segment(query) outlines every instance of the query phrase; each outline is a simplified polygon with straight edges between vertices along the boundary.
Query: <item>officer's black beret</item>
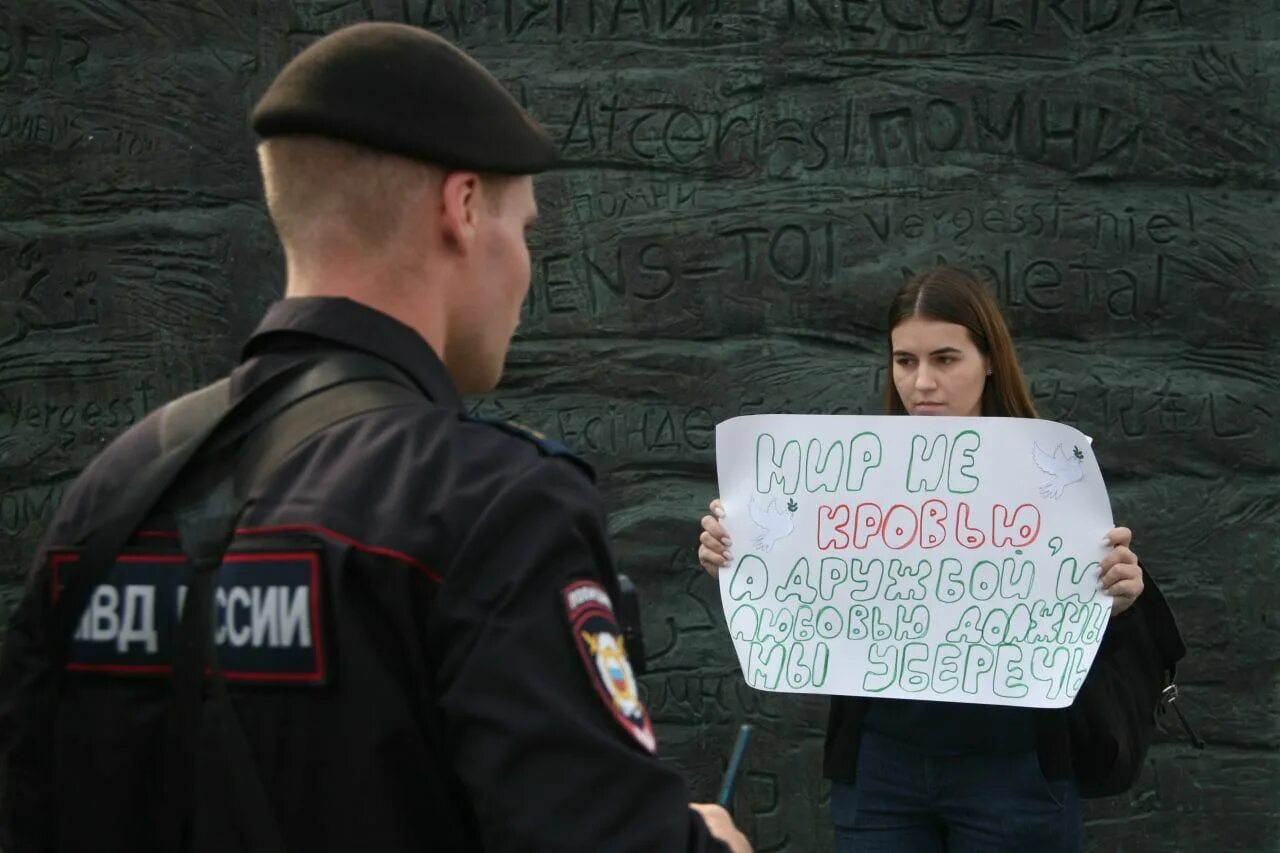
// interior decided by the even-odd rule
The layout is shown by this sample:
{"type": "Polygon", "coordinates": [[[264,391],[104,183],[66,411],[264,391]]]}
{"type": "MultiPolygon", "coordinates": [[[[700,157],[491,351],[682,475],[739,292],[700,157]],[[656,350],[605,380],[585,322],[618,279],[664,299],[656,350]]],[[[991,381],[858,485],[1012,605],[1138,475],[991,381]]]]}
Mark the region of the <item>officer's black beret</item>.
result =
{"type": "Polygon", "coordinates": [[[533,174],[552,166],[556,159],[555,147],[548,135],[487,70],[460,49],[429,31],[397,23],[360,23],[337,31],[315,42],[284,67],[253,110],[252,127],[262,137],[309,134],[335,138],[451,168],[514,174],[533,174]]]}

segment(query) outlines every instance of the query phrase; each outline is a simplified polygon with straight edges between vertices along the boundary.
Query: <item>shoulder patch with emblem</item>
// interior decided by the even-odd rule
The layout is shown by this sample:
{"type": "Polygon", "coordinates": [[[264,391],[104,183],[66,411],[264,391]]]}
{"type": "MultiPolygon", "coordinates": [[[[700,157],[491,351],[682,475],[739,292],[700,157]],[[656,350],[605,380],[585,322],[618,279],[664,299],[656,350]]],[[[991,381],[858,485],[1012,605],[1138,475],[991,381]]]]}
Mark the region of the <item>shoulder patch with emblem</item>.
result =
{"type": "Polygon", "coordinates": [[[574,645],[582,656],[590,680],[611,713],[627,732],[649,753],[656,752],[656,740],[648,713],[641,701],[637,682],[626,652],[623,632],[618,623],[609,596],[600,584],[594,581],[583,580],[572,583],[563,590],[564,602],[574,645]]]}
{"type": "Polygon", "coordinates": [[[588,477],[594,481],[595,475],[593,467],[567,446],[560,442],[549,438],[544,434],[538,431],[511,421],[466,416],[466,420],[491,426],[509,434],[522,438],[534,444],[544,456],[564,458],[578,466],[587,473],[588,477]]]}

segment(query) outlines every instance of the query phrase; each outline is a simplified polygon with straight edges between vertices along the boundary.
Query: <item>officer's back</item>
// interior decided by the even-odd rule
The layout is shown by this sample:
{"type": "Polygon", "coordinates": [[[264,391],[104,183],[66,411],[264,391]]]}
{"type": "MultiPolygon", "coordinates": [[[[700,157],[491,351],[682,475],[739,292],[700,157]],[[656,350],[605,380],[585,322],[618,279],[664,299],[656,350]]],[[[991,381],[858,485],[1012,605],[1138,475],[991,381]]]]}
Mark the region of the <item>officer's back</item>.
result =
{"type": "MultiPolygon", "coordinates": [[[[5,850],[171,850],[175,839],[196,850],[272,849],[273,839],[298,850],[718,850],[679,778],[656,759],[652,726],[639,696],[613,606],[618,593],[591,471],[567,450],[513,427],[471,421],[458,396],[495,386],[530,278],[525,232],[536,214],[531,177],[555,158],[547,136],[476,63],[435,36],[397,25],[361,25],[320,41],[283,70],[254,112],[269,207],[286,252],[289,297],[269,310],[230,380],[230,401],[247,409],[264,391],[347,357],[374,364],[401,392],[394,400],[321,423],[277,462],[243,483],[245,507],[209,594],[213,608],[211,681],[230,690],[231,714],[204,698],[196,725],[185,728],[173,672],[182,668],[190,556],[191,507],[249,452],[255,433],[193,461],[113,562],[65,639],[58,636],[59,598],[91,557],[77,547],[135,484],[133,477],[168,450],[171,411],[155,413],[114,443],[76,480],[51,526],[26,595],[12,621],[0,674],[0,767],[4,774],[0,835],[5,850]]],[[[723,813],[703,811],[719,835],[747,848],[723,813]]]]}

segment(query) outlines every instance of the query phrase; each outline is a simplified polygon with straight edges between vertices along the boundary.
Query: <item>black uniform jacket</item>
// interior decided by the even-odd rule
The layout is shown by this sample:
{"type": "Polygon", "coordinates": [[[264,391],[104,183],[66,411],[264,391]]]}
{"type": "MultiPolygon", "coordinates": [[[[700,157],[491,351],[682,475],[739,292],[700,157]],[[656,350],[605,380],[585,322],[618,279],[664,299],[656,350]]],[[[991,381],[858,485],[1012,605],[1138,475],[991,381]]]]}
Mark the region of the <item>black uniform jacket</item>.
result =
{"type": "MultiPolygon", "coordinates": [[[[423,402],[370,412],[336,424],[300,446],[254,492],[218,580],[215,623],[218,655],[264,788],[288,847],[300,851],[696,851],[722,849],[688,805],[682,778],[656,758],[652,726],[639,698],[613,607],[618,593],[598,494],[587,467],[561,447],[509,427],[470,420],[440,361],[419,334],[385,315],[349,300],[309,298],[277,302],[249,342],[231,381],[234,399],[295,362],[327,351],[355,349],[381,357],[407,373],[423,392],[423,402]]],[[[76,553],[65,548],[130,485],[131,472],[158,451],[158,419],[154,414],[119,438],[78,477],[55,516],[20,607],[12,618],[0,671],[0,844],[6,852],[153,850],[159,795],[158,746],[167,709],[176,615],[185,592],[175,531],[159,515],[145,525],[92,598],[60,667],[50,658],[49,627],[58,574],[75,571],[76,553]]],[[[242,845],[234,789],[244,781],[219,763],[226,745],[209,736],[201,745],[193,849],[236,850],[242,845]]]]}

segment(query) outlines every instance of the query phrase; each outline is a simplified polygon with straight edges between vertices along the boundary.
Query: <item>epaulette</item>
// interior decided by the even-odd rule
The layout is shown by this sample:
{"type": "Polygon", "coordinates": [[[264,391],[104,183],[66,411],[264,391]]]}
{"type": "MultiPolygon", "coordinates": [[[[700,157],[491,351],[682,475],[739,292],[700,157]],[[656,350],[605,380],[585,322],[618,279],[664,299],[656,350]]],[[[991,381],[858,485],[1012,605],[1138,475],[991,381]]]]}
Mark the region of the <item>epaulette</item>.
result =
{"type": "Polygon", "coordinates": [[[542,455],[550,457],[558,457],[566,459],[581,468],[594,483],[595,473],[593,467],[563,443],[549,438],[544,434],[531,428],[510,421],[466,416],[466,420],[491,426],[509,434],[522,438],[534,444],[542,455]]]}

